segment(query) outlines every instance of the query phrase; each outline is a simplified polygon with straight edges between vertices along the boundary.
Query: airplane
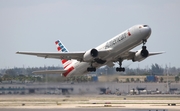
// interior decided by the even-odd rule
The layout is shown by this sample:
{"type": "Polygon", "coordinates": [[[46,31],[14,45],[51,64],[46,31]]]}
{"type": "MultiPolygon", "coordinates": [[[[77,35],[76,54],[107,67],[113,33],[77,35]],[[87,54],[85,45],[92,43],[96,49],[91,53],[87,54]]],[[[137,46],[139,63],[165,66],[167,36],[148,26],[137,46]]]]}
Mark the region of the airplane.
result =
{"type": "Polygon", "coordinates": [[[142,25],[137,25],[133,26],[100,45],[95,48],[92,48],[86,51],[69,52],[67,49],[60,40],[55,41],[55,43],[57,47],[58,52],[23,52],[19,51],[15,53],[19,54],[34,55],[34,56],[46,58],[61,59],[64,69],[62,70],[47,70],[35,71],[32,73],[39,74],[44,74],[42,73],[49,74],[61,74],[65,77],[80,75],[87,74],[85,73],[91,72],[95,72],[97,68],[106,65],[110,67],[113,67],[115,62],[119,62],[119,67],[116,68],[116,71],[123,72],[125,71],[125,69],[122,65],[123,60],[131,60],[134,62],[138,61],[139,62],[145,59],[150,56],[165,53],[163,52],[150,52],[148,51],[146,46],[145,45],[147,41],[151,34],[151,29],[148,25],[140,24],[142,25]],[[141,44],[142,44],[142,49],[141,49],[137,51],[132,51],[130,50],[141,44]]]}

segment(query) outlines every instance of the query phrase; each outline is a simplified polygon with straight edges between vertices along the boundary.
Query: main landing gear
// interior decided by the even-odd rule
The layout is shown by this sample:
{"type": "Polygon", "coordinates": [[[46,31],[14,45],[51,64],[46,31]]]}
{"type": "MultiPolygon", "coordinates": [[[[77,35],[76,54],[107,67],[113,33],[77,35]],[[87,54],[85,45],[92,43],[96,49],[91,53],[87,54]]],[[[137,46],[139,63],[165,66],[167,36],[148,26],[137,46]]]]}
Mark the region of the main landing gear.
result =
{"type": "Polygon", "coordinates": [[[121,66],[116,68],[117,73],[119,71],[120,72],[124,72],[126,70],[124,69],[126,68],[122,67],[122,59],[119,59],[119,66],[121,66]]]}
{"type": "Polygon", "coordinates": [[[143,46],[142,47],[141,56],[145,58],[148,57],[149,53],[146,46],[145,47],[145,42],[146,44],[147,40],[142,40],[143,46]]]}
{"type": "Polygon", "coordinates": [[[96,68],[94,67],[88,67],[87,70],[89,72],[95,72],[96,70],[96,68]]]}
{"type": "Polygon", "coordinates": [[[91,67],[88,67],[87,70],[89,72],[95,72],[96,70],[95,66],[94,68],[92,64],[94,62],[91,62],[91,67]]]}

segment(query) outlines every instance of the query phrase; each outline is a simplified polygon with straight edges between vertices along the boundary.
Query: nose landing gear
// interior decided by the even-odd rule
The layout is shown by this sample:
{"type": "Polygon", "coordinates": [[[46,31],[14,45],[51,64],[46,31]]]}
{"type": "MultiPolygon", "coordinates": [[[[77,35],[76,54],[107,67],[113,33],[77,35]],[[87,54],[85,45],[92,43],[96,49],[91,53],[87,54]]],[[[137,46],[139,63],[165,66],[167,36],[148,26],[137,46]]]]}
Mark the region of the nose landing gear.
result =
{"type": "Polygon", "coordinates": [[[147,41],[146,39],[143,39],[142,42],[143,43],[142,50],[146,50],[147,47],[145,45],[147,41]]]}

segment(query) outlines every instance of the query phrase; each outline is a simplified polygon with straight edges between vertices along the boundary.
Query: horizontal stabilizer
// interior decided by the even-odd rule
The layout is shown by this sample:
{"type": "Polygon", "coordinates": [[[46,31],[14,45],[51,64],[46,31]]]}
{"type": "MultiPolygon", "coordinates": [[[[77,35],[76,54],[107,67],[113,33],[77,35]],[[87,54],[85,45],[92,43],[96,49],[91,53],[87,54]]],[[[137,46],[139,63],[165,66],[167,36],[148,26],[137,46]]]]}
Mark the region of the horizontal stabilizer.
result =
{"type": "Polygon", "coordinates": [[[33,71],[32,73],[37,74],[61,74],[67,71],[65,70],[41,70],[37,71],[33,71]]]}

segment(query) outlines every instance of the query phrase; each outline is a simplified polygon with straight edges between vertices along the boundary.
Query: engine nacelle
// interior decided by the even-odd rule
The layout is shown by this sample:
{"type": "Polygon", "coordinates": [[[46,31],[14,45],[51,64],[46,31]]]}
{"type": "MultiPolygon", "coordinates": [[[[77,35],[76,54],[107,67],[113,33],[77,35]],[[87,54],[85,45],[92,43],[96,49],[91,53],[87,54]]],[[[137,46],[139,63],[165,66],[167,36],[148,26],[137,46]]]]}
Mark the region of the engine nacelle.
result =
{"type": "Polygon", "coordinates": [[[83,58],[84,61],[89,62],[96,58],[97,56],[98,58],[98,51],[97,50],[93,48],[93,49],[88,50],[84,55],[83,58]]]}
{"type": "Polygon", "coordinates": [[[143,60],[148,57],[149,53],[148,50],[144,50],[140,49],[142,50],[137,51],[135,54],[134,58],[132,60],[133,62],[138,61],[139,62],[143,60]]]}

